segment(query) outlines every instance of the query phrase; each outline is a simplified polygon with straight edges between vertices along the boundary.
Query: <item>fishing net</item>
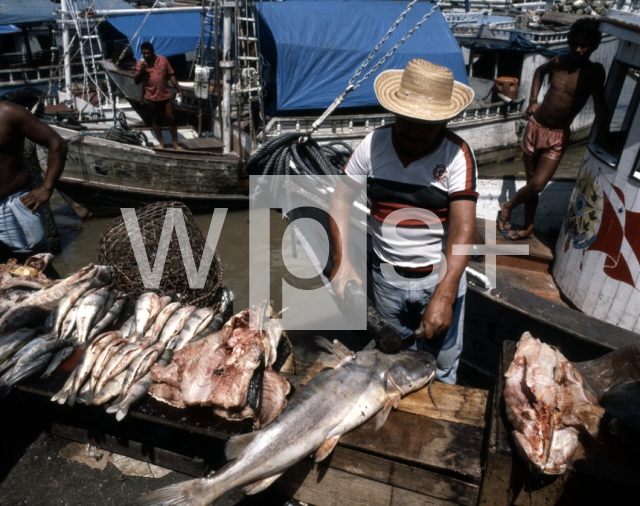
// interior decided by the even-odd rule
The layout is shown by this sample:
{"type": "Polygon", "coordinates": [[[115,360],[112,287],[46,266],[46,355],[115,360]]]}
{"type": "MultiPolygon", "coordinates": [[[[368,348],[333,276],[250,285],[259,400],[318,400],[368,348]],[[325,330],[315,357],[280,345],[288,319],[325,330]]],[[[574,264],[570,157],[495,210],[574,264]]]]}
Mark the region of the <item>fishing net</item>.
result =
{"type": "MultiPolygon", "coordinates": [[[[161,296],[172,296],[174,300],[200,307],[211,306],[216,310],[219,303],[223,270],[217,250],[215,254],[203,289],[190,288],[176,232],[173,230],[169,248],[159,288],[152,291],[161,296]]],[[[99,239],[97,250],[99,264],[114,266],[116,273],[113,282],[114,288],[118,289],[129,302],[133,302],[141,294],[148,291],[144,286],[123,217],[120,216],[109,223],[99,239]]],[[[162,232],[166,211],[170,208],[180,208],[183,214],[195,262],[198,267],[205,247],[205,239],[188,208],[180,202],[157,202],[135,210],[150,267],[154,268],[155,256],[162,232]]]]}

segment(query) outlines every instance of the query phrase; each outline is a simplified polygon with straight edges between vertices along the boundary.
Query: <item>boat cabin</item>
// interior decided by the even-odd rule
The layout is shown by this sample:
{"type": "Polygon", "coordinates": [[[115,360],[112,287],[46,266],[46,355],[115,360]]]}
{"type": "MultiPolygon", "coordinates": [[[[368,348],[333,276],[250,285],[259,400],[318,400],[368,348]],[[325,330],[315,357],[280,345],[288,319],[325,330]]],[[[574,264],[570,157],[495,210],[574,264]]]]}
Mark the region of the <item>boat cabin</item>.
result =
{"type": "Polygon", "coordinates": [[[592,130],[566,215],[555,249],[554,278],[562,293],[579,309],[588,315],[629,330],[640,333],[640,117],[637,113],[640,101],[640,85],[637,78],[640,73],[640,14],[611,10],[601,24],[601,30],[620,39],[618,50],[609,70],[605,91],[609,113],[612,144],[606,151],[597,127],[592,130]]]}

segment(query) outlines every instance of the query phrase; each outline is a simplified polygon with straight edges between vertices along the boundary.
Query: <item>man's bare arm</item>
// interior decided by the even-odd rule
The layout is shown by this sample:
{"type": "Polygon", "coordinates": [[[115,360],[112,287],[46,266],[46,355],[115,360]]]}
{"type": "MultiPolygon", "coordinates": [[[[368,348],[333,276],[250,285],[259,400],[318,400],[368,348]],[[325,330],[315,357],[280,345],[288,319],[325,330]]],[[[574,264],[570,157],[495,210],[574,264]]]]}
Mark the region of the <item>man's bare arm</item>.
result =
{"type": "Polygon", "coordinates": [[[147,69],[147,65],[146,61],[142,60],[141,61],[137,67],[134,76],[134,80],[135,84],[139,84],[142,83],[143,79],[143,74],[146,70],[147,69]]]}
{"type": "Polygon", "coordinates": [[[449,235],[445,252],[446,266],[446,273],[437,285],[432,298],[424,311],[422,322],[425,332],[425,338],[429,339],[443,334],[451,326],[453,313],[453,306],[457,298],[457,293],[460,280],[469,260],[469,255],[453,255],[453,245],[473,244],[475,227],[476,202],[468,200],[455,200],[449,204],[449,235]]]}
{"type": "Polygon", "coordinates": [[[170,79],[170,81],[174,86],[177,90],[179,95],[183,95],[181,88],[177,79],[175,76],[175,74],[172,74],[169,79],[170,79]]]}
{"type": "Polygon", "coordinates": [[[41,205],[49,200],[56,184],[62,174],[66,160],[68,148],[63,138],[50,127],[38,119],[25,109],[18,107],[12,119],[16,128],[28,139],[48,149],[47,169],[42,186],[33,190],[20,199],[23,204],[35,212],[41,205]]]}
{"type": "Polygon", "coordinates": [[[535,111],[539,107],[538,98],[544,77],[553,71],[559,61],[559,57],[555,57],[544,64],[539,66],[535,71],[532,83],[530,94],[529,103],[524,114],[525,119],[528,119],[535,111]]]}
{"type": "Polygon", "coordinates": [[[362,285],[362,281],[357,274],[350,261],[348,244],[349,236],[350,217],[353,204],[359,192],[358,183],[354,181],[352,185],[345,182],[341,177],[331,198],[329,226],[333,247],[333,268],[330,277],[333,289],[340,299],[344,297],[344,288],[349,280],[354,280],[362,285]]]}

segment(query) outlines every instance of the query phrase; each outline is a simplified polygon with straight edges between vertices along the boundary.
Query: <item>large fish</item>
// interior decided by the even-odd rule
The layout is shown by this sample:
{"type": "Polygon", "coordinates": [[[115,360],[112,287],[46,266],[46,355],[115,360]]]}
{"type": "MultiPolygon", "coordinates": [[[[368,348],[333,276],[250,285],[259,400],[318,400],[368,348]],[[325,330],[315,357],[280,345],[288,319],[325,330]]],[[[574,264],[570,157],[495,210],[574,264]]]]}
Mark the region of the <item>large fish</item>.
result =
{"type": "Polygon", "coordinates": [[[214,312],[212,308],[204,307],[196,310],[191,314],[180,332],[176,345],[176,351],[178,351],[191,341],[193,337],[204,330],[214,317],[214,312]]]}
{"type": "Polygon", "coordinates": [[[22,302],[32,296],[36,292],[32,290],[18,289],[13,289],[1,295],[0,302],[0,316],[1,316],[14,306],[22,302]]]}
{"type": "Polygon", "coordinates": [[[91,288],[84,293],[68,311],[60,327],[60,339],[77,340],[77,329],[76,325],[77,321],[77,312],[84,299],[96,291],[98,288],[91,288]]]}
{"type": "Polygon", "coordinates": [[[72,285],[80,281],[94,277],[103,285],[110,282],[115,271],[111,266],[95,266],[89,265],[76,273],[64,279],[48,289],[40,290],[32,296],[18,304],[6,312],[0,319],[0,332],[22,327],[26,325],[35,326],[45,320],[49,313],[56,305],[60,299],[66,295],[72,285]]]}
{"type": "Polygon", "coordinates": [[[382,426],[392,407],[397,407],[401,397],[428,384],[435,377],[436,367],[435,358],[423,351],[405,351],[391,356],[375,350],[354,354],[336,341],[332,344],[323,339],[322,345],[332,351],[332,357],[324,363],[335,366],[319,373],[298,393],[277,419],[265,428],[255,432],[231,438],[226,447],[226,457],[234,460],[212,477],[187,481],[161,489],[136,500],[132,505],[209,505],[229,490],[245,484],[245,493],[252,494],[265,489],[292,465],[314,453],[316,462],[328,456],[342,435],[359,426],[377,414],[377,427],[382,426]]]}
{"type": "Polygon", "coordinates": [[[0,363],[12,356],[15,352],[21,348],[29,341],[30,341],[38,330],[33,329],[23,329],[0,338],[0,363]]]}
{"type": "Polygon", "coordinates": [[[152,292],[148,292],[142,294],[137,300],[135,306],[135,321],[132,333],[129,335],[128,340],[132,342],[143,337],[145,331],[148,323],[153,321],[163,307],[159,296],[152,292]]]}
{"type": "Polygon", "coordinates": [[[125,304],[125,299],[119,299],[114,302],[103,317],[99,320],[91,331],[89,335],[89,341],[93,339],[96,336],[100,334],[108,327],[112,324],[116,322],[120,315],[125,304]]]}

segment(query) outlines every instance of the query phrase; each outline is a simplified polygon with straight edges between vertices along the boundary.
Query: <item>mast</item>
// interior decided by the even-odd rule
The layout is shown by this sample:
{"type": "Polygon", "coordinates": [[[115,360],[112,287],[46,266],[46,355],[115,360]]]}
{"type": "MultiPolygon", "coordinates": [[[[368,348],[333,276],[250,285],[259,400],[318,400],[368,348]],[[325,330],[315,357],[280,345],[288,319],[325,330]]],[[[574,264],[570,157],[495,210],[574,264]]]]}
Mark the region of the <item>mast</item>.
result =
{"type": "Polygon", "coordinates": [[[71,93],[71,58],[70,43],[69,14],[67,14],[69,11],[69,0],[61,0],[62,21],[63,27],[63,46],[64,58],[65,80],[65,88],[70,95],[71,93]]]}
{"type": "Polygon", "coordinates": [[[231,57],[232,39],[232,16],[234,3],[228,0],[223,3],[223,48],[220,66],[223,70],[223,84],[222,113],[222,132],[223,136],[222,140],[224,144],[223,150],[223,154],[229,154],[232,150],[231,113],[231,89],[232,71],[234,66],[234,62],[231,57]]]}

